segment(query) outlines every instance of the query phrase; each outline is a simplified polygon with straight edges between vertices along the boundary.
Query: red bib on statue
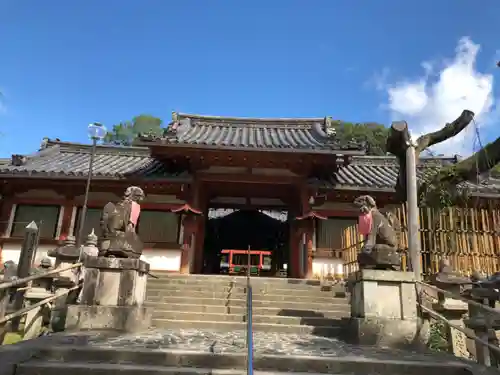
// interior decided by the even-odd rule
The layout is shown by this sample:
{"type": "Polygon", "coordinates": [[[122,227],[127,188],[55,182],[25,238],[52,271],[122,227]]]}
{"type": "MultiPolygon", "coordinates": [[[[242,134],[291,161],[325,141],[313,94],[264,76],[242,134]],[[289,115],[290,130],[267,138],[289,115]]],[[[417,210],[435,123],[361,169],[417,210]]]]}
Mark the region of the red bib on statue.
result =
{"type": "Polygon", "coordinates": [[[358,230],[361,235],[366,236],[371,232],[372,226],[372,215],[370,211],[369,213],[363,214],[359,216],[358,226],[358,230]]]}
{"type": "Polygon", "coordinates": [[[130,221],[136,228],[140,213],[141,209],[139,204],[136,202],[131,202],[131,208],[130,221]]]}

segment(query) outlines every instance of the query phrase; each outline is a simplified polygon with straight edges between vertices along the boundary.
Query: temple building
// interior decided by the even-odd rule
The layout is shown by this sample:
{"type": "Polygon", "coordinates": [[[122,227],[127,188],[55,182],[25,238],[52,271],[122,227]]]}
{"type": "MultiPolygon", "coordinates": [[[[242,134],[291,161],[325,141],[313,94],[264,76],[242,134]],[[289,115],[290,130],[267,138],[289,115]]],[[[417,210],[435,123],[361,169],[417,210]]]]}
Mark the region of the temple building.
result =
{"type": "MultiPolygon", "coordinates": [[[[365,156],[363,144],[341,144],[335,137],[334,122],[329,118],[291,119],[233,118],[193,115],[174,113],[171,122],[161,137],[142,134],[133,147],[97,146],[84,231],[86,235],[93,230],[99,236],[102,207],[109,201],[118,202],[127,187],[133,185],[143,188],[147,198],[141,204],[141,213],[137,230],[145,246],[143,258],[150,263],[153,270],[187,273],[219,273],[221,250],[270,250],[274,270],[286,269],[288,277],[302,278],[330,272],[345,261],[342,251],[360,240],[356,229],[358,213],[351,203],[358,195],[367,194],[373,196],[381,208],[398,205],[394,192],[398,168],[396,158],[389,156],[365,156]]],[[[34,221],[40,226],[38,259],[68,236],[76,235],[84,194],[92,146],[55,140],[44,140],[39,150],[30,155],[15,155],[0,162],[1,199],[0,220],[0,255],[3,261],[18,260],[24,229],[29,222],[34,221]]],[[[421,158],[418,168],[419,176],[457,162],[456,158],[421,158]]],[[[470,185],[473,195],[483,200],[500,198],[499,185],[485,184],[470,185]]]]}

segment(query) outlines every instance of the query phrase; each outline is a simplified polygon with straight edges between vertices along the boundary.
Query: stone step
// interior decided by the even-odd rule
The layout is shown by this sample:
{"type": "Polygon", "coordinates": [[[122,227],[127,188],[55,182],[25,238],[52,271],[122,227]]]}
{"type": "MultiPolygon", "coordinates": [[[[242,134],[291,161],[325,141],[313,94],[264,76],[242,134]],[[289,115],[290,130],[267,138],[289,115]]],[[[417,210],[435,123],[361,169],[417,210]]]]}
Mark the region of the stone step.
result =
{"type": "MultiPolygon", "coordinates": [[[[149,278],[147,283],[152,285],[159,284],[182,284],[196,285],[194,284],[204,285],[215,284],[231,286],[246,286],[247,281],[245,277],[223,276],[217,276],[209,275],[210,276],[199,275],[189,276],[177,275],[165,276],[157,278],[149,278]]],[[[332,285],[315,280],[290,279],[270,278],[263,278],[258,277],[250,279],[253,286],[264,285],[269,288],[296,289],[300,289],[321,288],[325,289],[332,288],[341,288],[341,284],[336,284],[332,285]]]]}
{"type": "MultiPolygon", "coordinates": [[[[72,375],[111,375],[118,371],[143,375],[179,373],[183,374],[209,374],[202,369],[216,369],[222,375],[238,375],[246,369],[246,353],[227,353],[219,354],[207,352],[142,348],[87,346],[60,345],[40,349],[37,354],[37,359],[19,364],[16,369],[16,375],[57,375],[66,370],[71,371],[72,375]],[[174,367],[176,371],[168,371],[174,367]]],[[[423,373],[427,375],[451,375],[473,373],[469,364],[464,362],[440,361],[433,361],[431,357],[426,360],[392,359],[376,359],[359,355],[325,356],[321,357],[288,355],[254,355],[253,370],[267,372],[259,375],[285,373],[349,374],[354,375],[379,374],[390,375],[419,375],[423,373]]]]}
{"type": "MultiPolygon", "coordinates": [[[[225,300],[238,299],[246,299],[246,294],[242,293],[229,293],[213,291],[206,291],[176,290],[168,290],[157,291],[147,290],[147,300],[153,300],[156,298],[162,298],[164,299],[172,297],[179,297],[192,298],[195,300],[208,298],[225,300]]],[[[328,304],[333,300],[343,301],[347,303],[349,302],[345,299],[340,299],[330,296],[313,296],[289,294],[263,294],[257,293],[253,295],[253,300],[257,299],[262,301],[305,302],[321,303],[328,304]]]]}
{"type": "MultiPolygon", "coordinates": [[[[298,324],[294,325],[275,324],[267,323],[253,323],[252,327],[254,332],[267,332],[291,334],[310,334],[319,335],[325,337],[341,337],[344,330],[345,324],[339,320],[337,325],[333,326],[322,326],[302,325],[298,324]]],[[[181,319],[153,319],[153,326],[158,329],[194,329],[219,331],[223,332],[241,330],[245,330],[248,323],[240,322],[210,321],[180,320],[181,319]]]]}
{"type": "MultiPolygon", "coordinates": [[[[230,286],[223,284],[214,284],[210,283],[206,284],[182,284],[154,283],[148,282],[147,292],[174,291],[210,292],[235,293],[246,293],[246,286],[230,286]]],[[[314,287],[302,289],[284,288],[271,288],[264,286],[253,286],[252,290],[254,294],[289,294],[305,296],[334,297],[346,297],[346,292],[342,287],[337,287],[323,290],[318,287],[314,287]]]]}
{"type": "MultiPolygon", "coordinates": [[[[219,313],[189,313],[177,311],[154,310],[153,315],[153,320],[174,320],[197,321],[228,322],[242,323],[246,322],[246,314],[237,314],[233,313],[229,314],[219,313]]],[[[347,318],[348,314],[340,314],[335,318],[325,318],[324,316],[308,317],[302,317],[275,315],[259,315],[254,312],[252,322],[255,324],[266,323],[273,324],[321,326],[334,326],[339,325],[340,318],[347,318]]]]}
{"type": "MultiPolygon", "coordinates": [[[[21,364],[16,371],[16,375],[58,375],[62,372],[66,371],[70,371],[72,375],[114,375],[118,373],[126,375],[219,375],[247,375],[247,371],[243,369],[220,369],[206,368],[155,366],[146,365],[124,364],[90,363],[82,362],[72,363],[49,361],[51,362],[34,361],[33,362],[21,364]]],[[[253,374],[258,375],[286,375],[290,374],[305,375],[317,375],[317,373],[299,373],[287,372],[265,371],[254,371],[253,374]]]]}
{"type": "MultiPolygon", "coordinates": [[[[274,307],[257,307],[253,306],[253,313],[256,315],[279,316],[306,317],[316,317],[335,318],[341,316],[350,316],[350,306],[346,304],[344,305],[323,306],[316,310],[291,309],[274,307]]],[[[186,313],[233,314],[246,314],[246,306],[229,306],[186,303],[187,304],[177,303],[156,303],[148,302],[146,305],[152,307],[155,312],[160,311],[177,311],[181,313],[186,313]]]]}
{"type": "MultiPolygon", "coordinates": [[[[253,308],[264,307],[274,307],[283,309],[306,310],[311,310],[316,311],[322,309],[330,309],[334,306],[343,305],[348,305],[348,301],[341,299],[332,299],[327,303],[321,303],[298,300],[287,301],[277,300],[269,299],[253,299],[252,304],[253,308]]],[[[201,298],[194,300],[193,297],[179,296],[167,296],[165,297],[159,296],[147,298],[147,303],[182,304],[190,304],[194,302],[198,304],[214,305],[218,306],[235,307],[240,306],[245,307],[247,302],[246,299],[240,299],[232,298],[228,299],[206,298],[201,298]]]]}

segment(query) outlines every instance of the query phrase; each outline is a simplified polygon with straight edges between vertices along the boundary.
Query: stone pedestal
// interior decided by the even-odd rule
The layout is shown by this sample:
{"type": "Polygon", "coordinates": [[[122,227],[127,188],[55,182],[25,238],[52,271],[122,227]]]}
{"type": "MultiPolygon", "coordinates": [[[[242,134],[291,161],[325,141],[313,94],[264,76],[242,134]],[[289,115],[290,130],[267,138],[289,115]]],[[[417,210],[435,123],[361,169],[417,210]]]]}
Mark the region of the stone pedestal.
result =
{"type": "Polygon", "coordinates": [[[365,270],[356,271],[350,281],[351,287],[351,317],[349,337],[354,343],[364,345],[373,345],[397,348],[410,347],[414,349],[423,349],[428,341],[429,331],[429,325],[418,314],[414,274],[409,272],[378,270],[365,270]]]}
{"type": "MultiPolygon", "coordinates": [[[[55,258],[55,268],[66,268],[76,263],[80,256],[80,249],[76,247],[76,239],[72,236],[68,236],[62,245],[48,252],[47,256],[55,258]]],[[[64,330],[67,313],[68,305],[76,302],[77,290],[63,295],[54,301],[51,317],[51,327],[54,332],[59,332],[64,330]]],[[[54,292],[58,292],[62,293],[78,285],[78,269],[73,268],[59,273],[53,280],[54,292]]]]}
{"type": "Polygon", "coordinates": [[[151,311],[144,306],[146,295],[146,286],[149,269],[149,264],[138,259],[127,259],[100,257],[89,257],[84,259],[85,274],[80,304],[69,307],[66,325],[66,330],[86,330],[90,329],[101,330],[114,330],[130,332],[147,330],[151,324],[151,311]]]}
{"type": "MultiPolygon", "coordinates": [[[[464,328],[463,317],[468,311],[468,304],[460,300],[449,298],[445,298],[441,301],[433,305],[433,310],[439,313],[447,319],[449,323],[459,327],[464,328]]],[[[467,348],[467,336],[462,332],[446,324],[446,335],[449,352],[458,357],[466,358],[466,359],[470,358],[470,354],[467,348]]]]}
{"type": "MultiPolygon", "coordinates": [[[[23,333],[23,340],[33,339],[38,337],[42,331],[43,327],[50,322],[51,316],[51,312],[52,302],[35,308],[31,310],[26,314],[23,333]]],[[[27,306],[34,304],[54,295],[51,290],[53,278],[52,275],[35,280],[31,289],[28,290],[25,295],[25,303],[27,306]]]]}

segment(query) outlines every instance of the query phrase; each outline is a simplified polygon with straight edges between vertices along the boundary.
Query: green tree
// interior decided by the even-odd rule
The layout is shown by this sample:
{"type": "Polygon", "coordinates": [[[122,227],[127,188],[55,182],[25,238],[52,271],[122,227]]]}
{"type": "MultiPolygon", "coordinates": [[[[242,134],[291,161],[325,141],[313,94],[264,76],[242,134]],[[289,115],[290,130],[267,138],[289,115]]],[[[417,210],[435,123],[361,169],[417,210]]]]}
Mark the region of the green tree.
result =
{"type": "Polygon", "coordinates": [[[151,133],[155,135],[161,135],[163,131],[161,119],[150,115],[143,114],[133,118],[131,121],[120,122],[119,124],[113,126],[112,130],[108,131],[104,139],[104,143],[109,144],[125,146],[130,146],[140,133],[151,133]]]}
{"type": "Polygon", "coordinates": [[[345,144],[351,141],[362,142],[366,144],[368,155],[386,155],[385,147],[389,131],[390,130],[383,125],[371,122],[365,123],[354,123],[341,121],[336,128],[336,136],[341,143],[341,144],[345,144]]]}

